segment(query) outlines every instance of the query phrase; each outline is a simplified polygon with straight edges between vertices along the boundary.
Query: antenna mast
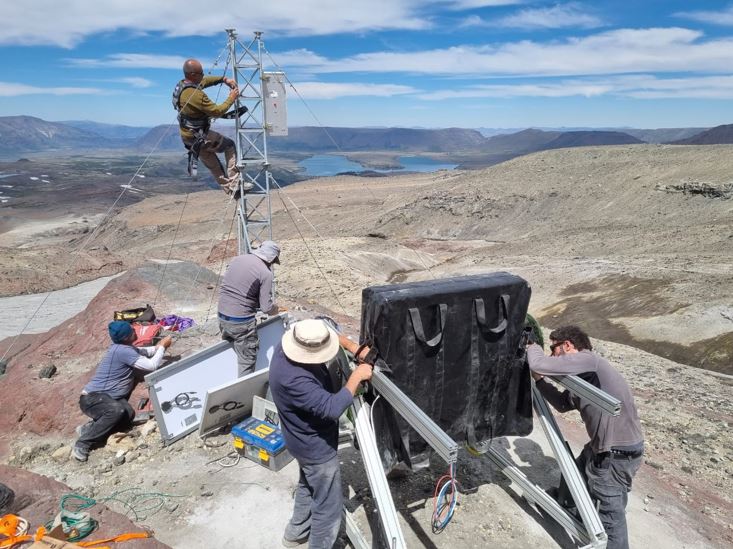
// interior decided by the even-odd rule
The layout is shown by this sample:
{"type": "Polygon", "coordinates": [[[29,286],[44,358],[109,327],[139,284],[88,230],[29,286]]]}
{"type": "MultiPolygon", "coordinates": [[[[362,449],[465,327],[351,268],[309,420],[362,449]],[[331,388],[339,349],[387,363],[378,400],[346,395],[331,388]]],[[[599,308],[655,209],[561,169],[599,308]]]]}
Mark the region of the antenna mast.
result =
{"type": "Polygon", "coordinates": [[[256,31],[252,40],[246,45],[239,41],[235,29],[226,29],[228,36],[228,45],[234,78],[240,91],[235,105],[239,113],[242,106],[247,106],[247,112],[235,116],[235,139],[238,168],[240,172],[240,188],[252,186],[251,190],[240,193],[238,208],[238,254],[249,253],[253,245],[272,238],[272,225],[271,190],[274,179],[270,171],[267,144],[268,135],[287,135],[284,72],[264,72],[262,65],[262,32],[256,31]]]}

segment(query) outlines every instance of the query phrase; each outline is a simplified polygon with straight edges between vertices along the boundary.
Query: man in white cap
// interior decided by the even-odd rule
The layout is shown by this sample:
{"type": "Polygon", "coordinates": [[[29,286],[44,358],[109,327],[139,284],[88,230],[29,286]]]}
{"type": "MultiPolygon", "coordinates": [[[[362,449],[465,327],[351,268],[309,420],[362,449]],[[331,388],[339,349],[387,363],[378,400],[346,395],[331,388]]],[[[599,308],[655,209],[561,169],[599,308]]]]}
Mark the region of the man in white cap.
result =
{"type": "Polygon", "coordinates": [[[254,372],[259,344],[255,324],[255,314],[259,310],[266,314],[271,315],[278,312],[278,306],[274,303],[272,294],[273,282],[272,264],[279,263],[280,248],[275,242],[267,240],[249,254],[238,255],[230,264],[221,282],[218,309],[218,315],[222,339],[232,342],[238,361],[239,377],[254,372]]]}
{"type": "Polygon", "coordinates": [[[339,464],[337,456],[338,434],[338,420],[351,403],[360,383],[371,379],[372,367],[364,362],[358,365],[342,388],[334,387],[326,363],[336,357],[339,348],[338,335],[321,320],[309,319],[295,323],[282,337],[281,344],[276,347],[270,364],[269,381],[273,399],[278,409],[281,425],[287,448],[300,465],[300,475],[295,497],[293,514],[285,530],[282,542],[285,547],[295,547],[308,541],[309,549],[330,549],[337,538],[341,522],[343,503],[339,464]]]}

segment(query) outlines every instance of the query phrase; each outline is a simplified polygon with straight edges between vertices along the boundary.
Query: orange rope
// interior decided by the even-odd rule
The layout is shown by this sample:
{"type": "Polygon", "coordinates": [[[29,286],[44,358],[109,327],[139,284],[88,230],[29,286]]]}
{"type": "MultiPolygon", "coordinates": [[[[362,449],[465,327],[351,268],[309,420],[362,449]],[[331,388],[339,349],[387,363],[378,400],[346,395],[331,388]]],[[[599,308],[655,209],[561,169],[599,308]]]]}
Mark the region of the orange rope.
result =
{"type": "Polygon", "coordinates": [[[114,537],[100,540],[83,542],[77,542],[77,545],[84,547],[94,547],[106,543],[122,542],[135,539],[143,539],[152,537],[150,532],[133,532],[119,535],[114,537]]]}

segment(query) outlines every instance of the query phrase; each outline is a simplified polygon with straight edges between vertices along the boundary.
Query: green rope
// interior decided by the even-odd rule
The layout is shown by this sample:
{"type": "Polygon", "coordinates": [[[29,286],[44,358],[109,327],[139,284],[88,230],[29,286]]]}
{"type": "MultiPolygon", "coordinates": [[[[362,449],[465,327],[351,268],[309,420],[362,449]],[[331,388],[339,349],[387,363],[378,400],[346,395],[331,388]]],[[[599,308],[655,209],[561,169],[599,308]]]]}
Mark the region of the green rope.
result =
{"type": "Polygon", "coordinates": [[[539,324],[535,318],[531,315],[527,313],[525,321],[525,327],[531,327],[536,342],[544,349],[544,339],[542,331],[539,324]]]}
{"type": "Polygon", "coordinates": [[[130,488],[114,492],[106,497],[95,499],[73,493],[62,495],[60,506],[63,511],[78,512],[92,507],[100,503],[116,503],[125,507],[125,514],[133,517],[135,521],[144,520],[160,511],[166,505],[168,498],[181,498],[187,496],[169,494],[158,492],[145,492],[137,488],[130,488]]]}
{"type": "Polygon", "coordinates": [[[74,512],[62,509],[58,516],[45,524],[46,531],[50,531],[60,524],[65,535],[67,535],[67,541],[75,542],[83,539],[96,530],[98,526],[98,522],[85,512],[74,512]]]}

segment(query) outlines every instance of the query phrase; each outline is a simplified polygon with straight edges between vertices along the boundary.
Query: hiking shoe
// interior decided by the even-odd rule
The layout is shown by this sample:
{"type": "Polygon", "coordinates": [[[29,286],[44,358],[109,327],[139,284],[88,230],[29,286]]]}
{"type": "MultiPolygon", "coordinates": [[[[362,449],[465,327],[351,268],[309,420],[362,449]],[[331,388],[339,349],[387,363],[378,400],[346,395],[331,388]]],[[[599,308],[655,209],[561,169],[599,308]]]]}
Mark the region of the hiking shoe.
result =
{"type": "Polygon", "coordinates": [[[88,421],[87,423],[77,426],[75,430],[79,438],[80,438],[86,433],[93,423],[93,421],[88,421]]]}
{"type": "Polygon", "coordinates": [[[309,538],[305,537],[297,540],[290,540],[284,537],[282,539],[282,545],[289,548],[298,547],[307,543],[309,538]]]}
{"type": "Polygon", "coordinates": [[[78,461],[83,462],[87,462],[88,458],[90,452],[88,448],[81,447],[77,444],[75,444],[72,449],[72,456],[78,461]]]}

